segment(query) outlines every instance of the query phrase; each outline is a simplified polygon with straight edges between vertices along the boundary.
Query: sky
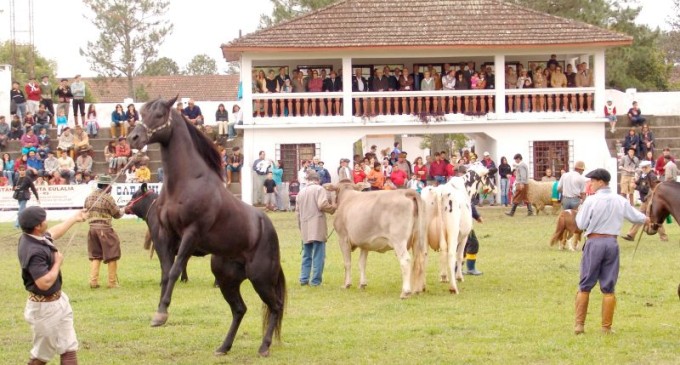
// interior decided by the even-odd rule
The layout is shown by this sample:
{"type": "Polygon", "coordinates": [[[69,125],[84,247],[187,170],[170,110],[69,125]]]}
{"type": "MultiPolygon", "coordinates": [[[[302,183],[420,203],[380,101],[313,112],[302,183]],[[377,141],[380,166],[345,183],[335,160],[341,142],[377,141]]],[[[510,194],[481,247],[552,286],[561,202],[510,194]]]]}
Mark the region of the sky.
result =
{"type": "MultiPolygon", "coordinates": [[[[185,66],[196,54],[207,54],[216,60],[220,71],[226,70],[227,65],[222,56],[219,46],[237,37],[240,30],[245,34],[255,31],[258,27],[260,14],[271,12],[271,0],[171,0],[170,9],[167,15],[168,20],[174,24],[174,31],[165,41],[159,49],[159,57],[169,57],[176,61],[180,67],[185,66]]],[[[79,49],[86,47],[88,41],[95,41],[100,32],[83,16],[88,12],[81,0],[33,0],[34,16],[34,42],[41,55],[57,61],[58,66],[57,77],[73,77],[76,73],[86,76],[96,76],[85,59],[79,55],[79,49]]],[[[654,28],[658,27],[667,28],[665,16],[670,12],[672,0],[639,0],[642,10],[637,20],[641,24],[646,24],[654,28]]],[[[28,0],[16,0],[15,18],[18,41],[28,40],[28,0]]],[[[10,38],[9,0],[0,0],[0,43],[10,38]]]]}

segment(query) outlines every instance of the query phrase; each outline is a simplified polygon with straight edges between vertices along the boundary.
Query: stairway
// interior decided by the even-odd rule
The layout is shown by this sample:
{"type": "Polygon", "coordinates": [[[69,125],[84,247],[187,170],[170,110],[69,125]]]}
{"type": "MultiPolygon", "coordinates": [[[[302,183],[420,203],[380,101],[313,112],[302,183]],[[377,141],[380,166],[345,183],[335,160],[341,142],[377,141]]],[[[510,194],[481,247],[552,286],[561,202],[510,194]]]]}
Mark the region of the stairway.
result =
{"type": "MultiPolygon", "coordinates": [[[[664,147],[669,147],[672,155],[678,160],[680,156],[680,116],[648,116],[646,122],[649,126],[650,130],[653,134],[655,139],[655,150],[654,155],[657,159],[664,147]]],[[[625,115],[618,117],[617,128],[615,133],[609,132],[609,123],[605,123],[605,136],[609,150],[610,150],[612,157],[617,157],[617,153],[622,152],[616,150],[616,142],[618,141],[622,144],[625,137],[628,133],[630,128],[630,123],[625,115]]]]}

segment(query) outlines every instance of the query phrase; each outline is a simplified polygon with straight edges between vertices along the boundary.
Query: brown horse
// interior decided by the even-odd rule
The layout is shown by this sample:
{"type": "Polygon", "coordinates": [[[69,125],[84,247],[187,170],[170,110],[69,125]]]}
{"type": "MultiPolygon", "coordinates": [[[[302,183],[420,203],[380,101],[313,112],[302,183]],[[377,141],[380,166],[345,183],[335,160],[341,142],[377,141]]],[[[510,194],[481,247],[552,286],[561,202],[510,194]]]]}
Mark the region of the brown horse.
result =
{"type": "Polygon", "coordinates": [[[258,353],[263,356],[268,356],[273,334],[279,338],[286,296],[285,278],[280,262],[280,253],[278,237],[272,223],[264,213],[240,201],[225,188],[220,155],[207,137],[182,117],[173,106],[177,98],[167,101],[158,99],[147,103],[141,109],[142,122],[137,124],[127,137],[131,147],[141,149],[145,144],[159,143],[161,147],[162,161],[165,176],[163,188],[156,202],[156,213],[159,224],[157,246],[178,247],[176,259],[173,264],[171,249],[158,251],[162,269],[161,288],[161,299],[151,324],[156,327],[165,324],[168,318],[168,310],[175,284],[191,255],[198,249],[212,254],[211,268],[224,298],[230,306],[233,317],[227,336],[221,346],[216,350],[216,354],[225,354],[231,349],[237,330],[247,309],[239,289],[242,282],[248,278],[266,306],[263,321],[263,339],[258,353]]]}
{"type": "Polygon", "coordinates": [[[680,215],[680,183],[673,181],[659,183],[652,191],[651,196],[647,198],[648,205],[646,213],[650,220],[650,225],[644,229],[648,235],[655,235],[665,219],[671,214],[680,225],[680,215]]]}

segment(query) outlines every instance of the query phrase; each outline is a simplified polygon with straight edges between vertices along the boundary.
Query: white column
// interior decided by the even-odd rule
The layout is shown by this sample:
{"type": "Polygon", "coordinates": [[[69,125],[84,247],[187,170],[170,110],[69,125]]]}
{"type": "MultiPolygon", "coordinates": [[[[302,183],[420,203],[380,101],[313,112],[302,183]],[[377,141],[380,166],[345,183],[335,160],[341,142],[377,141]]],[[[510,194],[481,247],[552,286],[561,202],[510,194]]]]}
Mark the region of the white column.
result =
{"type": "Polygon", "coordinates": [[[605,87],[606,80],[605,79],[605,53],[604,49],[597,51],[594,55],[594,64],[590,71],[593,72],[595,89],[594,107],[596,115],[603,116],[604,112],[604,107],[606,102],[605,87]]]}
{"type": "Polygon", "coordinates": [[[505,91],[505,54],[496,54],[494,60],[495,86],[496,97],[495,95],[496,100],[494,108],[496,113],[497,119],[505,119],[506,110],[505,91]]]}
{"type": "Polygon", "coordinates": [[[343,101],[343,121],[351,121],[352,119],[352,78],[353,72],[352,65],[352,61],[351,57],[343,57],[342,61],[342,65],[343,101]]]}
{"type": "Polygon", "coordinates": [[[243,113],[243,121],[245,125],[253,124],[253,108],[252,95],[253,97],[252,88],[252,61],[250,57],[242,54],[241,59],[241,80],[243,93],[241,103],[241,109],[243,113]]]}
{"type": "MultiPolygon", "coordinates": [[[[253,138],[255,131],[246,126],[244,133],[242,153],[244,161],[240,174],[241,192],[241,198],[243,202],[253,205],[253,193],[252,189],[253,181],[252,173],[253,175],[252,165],[259,152],[256,148],[253,138]]],[[[252,119],[252,112],[250,115],[250,119],[252,119]]],[[[247,124],[245,120],[243,124],[247,124]]],[[[244,114],[244,120],[246,117],[244,114]]]]}

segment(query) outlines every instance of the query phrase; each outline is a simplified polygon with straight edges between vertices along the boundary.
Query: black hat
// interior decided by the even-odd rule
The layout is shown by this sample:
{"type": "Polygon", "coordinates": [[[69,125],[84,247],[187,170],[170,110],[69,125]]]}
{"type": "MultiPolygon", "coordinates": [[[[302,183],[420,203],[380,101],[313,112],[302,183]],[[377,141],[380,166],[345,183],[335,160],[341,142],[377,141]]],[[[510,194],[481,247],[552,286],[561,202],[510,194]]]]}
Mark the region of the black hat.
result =
{"type": "Polygon", "coordinates": [[[24,230],[31,230],[46,220],[46,211],[42,208],[38,206],[32,206],[23,210],[18,219],[20,227],[24,230]]]}
{"type": "Polygon", "coordinates": [[[604,181],[605,183],[609,183],[611,179],[611,177],[610,173],[606,170],[602,168],[597,168],[586,175],[587,178],[604,181]]]}

